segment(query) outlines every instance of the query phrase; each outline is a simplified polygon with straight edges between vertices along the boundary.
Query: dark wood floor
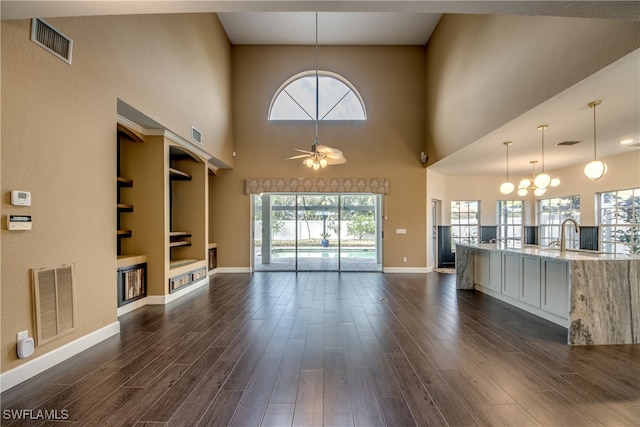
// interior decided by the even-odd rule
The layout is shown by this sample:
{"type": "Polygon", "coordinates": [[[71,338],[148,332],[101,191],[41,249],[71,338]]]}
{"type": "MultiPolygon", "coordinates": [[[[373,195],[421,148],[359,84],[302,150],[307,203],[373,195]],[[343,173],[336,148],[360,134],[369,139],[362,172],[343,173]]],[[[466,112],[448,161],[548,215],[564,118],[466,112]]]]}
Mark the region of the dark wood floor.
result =
{"type": "MultiPolygon", "coordinates": [[[[66,410],[70,418],[64,424],[114,426],[134,425],[229,426],[328,426],[481,425],[546,426],[636,425],[640,424],[640,346],[567,347],[566,330],[474,291],[455,291],[453,274],[317,273],[250,273],[214,275],[209,288],[203,288],[167,306],[147,306],[121,317],[121,334],[2,394],[3,417],[8,409],[33,409],[66,410]]],[[[3,419],[2,425],[38,425],[3,419]]]]}

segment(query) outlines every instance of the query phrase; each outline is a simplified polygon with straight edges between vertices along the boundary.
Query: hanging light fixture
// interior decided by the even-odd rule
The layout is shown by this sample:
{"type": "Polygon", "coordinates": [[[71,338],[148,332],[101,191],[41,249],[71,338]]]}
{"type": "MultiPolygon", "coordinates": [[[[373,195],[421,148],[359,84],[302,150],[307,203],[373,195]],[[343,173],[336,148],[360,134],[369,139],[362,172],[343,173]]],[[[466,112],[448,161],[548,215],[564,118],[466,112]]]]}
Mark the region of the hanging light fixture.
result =
{"type": "MultiPolygon", "coordinates": [[[[541,142],[542,162],[542,166],[541,173],[534,177],[534,184],[538,189],[542,189],[546,190],[549,186],[555,187],[560,184],[560,180],[557,178],[551,178],[551,176],[545,172],[544,163],[544,130],[549,126],[545,124],[541,125],[537,128],[541,133],[541,142]]],[[[540,195],[544,194],[543,191],[540,195]]]]}
{"type": "Polygon", "coordinates": [[[590,179],[595,181],[600,179],[606,174],[607,170],[607,166],[602,160],[597,160],[596,149],[596,106],[602,102],[597,100],[589,103],[588,106],[593,109],[593,120],[594,160],[590,162],[585,166],[584,171],[585,175],[590,179]]]}
{"type": "MultiPolygon", "coordinates": [[[[529,162],[532,166],[532,178],[530,179],[526,178],[521,180],[518,186],[517,194],[522,197],[526,196],[529,190],[532,190],[535,196],[539,197],[545,194],[548,187],[543,187],[536,185],[535,180],[540,174],[536,175],[535,170],[535,166],[538,162],[537,160],[533,160],[529,162]]],[[[551,178],[550,181],[550,186],[554,187],[559,185],[559,178],[551,178]]]]}
{"type": "Polygon", "coordinates": [[[506,181],[501,184],[500,188],[500,192],[505,195],[512,194],[515,188],[514,184],[509,181],[509,147],[512,143],[511,141],[507,141],[502,143],[506,148],[506,181]]]}

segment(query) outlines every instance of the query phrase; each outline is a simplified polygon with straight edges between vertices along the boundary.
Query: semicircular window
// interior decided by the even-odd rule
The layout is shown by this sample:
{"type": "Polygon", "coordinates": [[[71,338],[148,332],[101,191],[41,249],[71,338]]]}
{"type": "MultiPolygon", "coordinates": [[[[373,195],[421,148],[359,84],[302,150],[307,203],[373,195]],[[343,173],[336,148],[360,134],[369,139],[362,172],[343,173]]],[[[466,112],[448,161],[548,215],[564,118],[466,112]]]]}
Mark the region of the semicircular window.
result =
{"type": "MultiPolygon", "coordinates": [[[[361,96],[351,83],[337,74],[326,71],[318,71],[318,120],[366,120],[366,111],[361,96]]],[[[268,116],[268,120],[316,120],[316,70],[301,72],[287,80],[276,92],[271,102],[268,116]]]]}

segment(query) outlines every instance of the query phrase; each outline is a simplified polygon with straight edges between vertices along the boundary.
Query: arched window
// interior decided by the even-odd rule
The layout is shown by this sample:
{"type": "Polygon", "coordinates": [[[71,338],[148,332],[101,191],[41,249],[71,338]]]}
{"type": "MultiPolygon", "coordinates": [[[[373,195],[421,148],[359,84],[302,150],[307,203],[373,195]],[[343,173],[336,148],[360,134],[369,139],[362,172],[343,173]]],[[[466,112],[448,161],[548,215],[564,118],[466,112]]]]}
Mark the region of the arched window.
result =
{"type": "MultiPolygon", "coordinates": [[[[278,88],[271,102],[268,116],[269,120],[316,120],[316,70],[310,70],[298,74],[290,78],[278,88]]],[[[351,83],[338,74],[326,71],[318,71],[318,88],[319,120],[366,120],[366,112],[361,96],[351,83]]]]}

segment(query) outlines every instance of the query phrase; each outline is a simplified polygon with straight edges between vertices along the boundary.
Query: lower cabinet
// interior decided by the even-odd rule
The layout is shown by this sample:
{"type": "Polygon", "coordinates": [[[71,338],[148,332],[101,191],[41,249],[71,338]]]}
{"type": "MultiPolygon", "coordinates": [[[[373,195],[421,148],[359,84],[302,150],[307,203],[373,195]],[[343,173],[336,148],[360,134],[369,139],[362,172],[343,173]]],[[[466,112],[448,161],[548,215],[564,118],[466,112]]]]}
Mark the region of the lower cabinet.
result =
{"type": "Polygon", "coordinates": [[[521,256],[517,254],[503,253],[503,259],[502,292],[505,295],[515,299],[519,299],[521,291],[521,283],[520,264],[521,256]]]}
{"type": "Polygon", "coordinates": [[[542,301],[541,308],[552,313],[562,317],[568,318],[569,307],[568,302],[569,299],[568,294],[569,290],[568,263],[549,260],[545,260],[543,264],[542,275],[542,301]]]}
{"type": "Polygon", "coordinates": [[[521,281],[522,285],[520,295],[520,299],[521,301],[536,307],[540,307],[541,297],[541,259],[538,257],[522,256],[522,276],[521,281]]]}

